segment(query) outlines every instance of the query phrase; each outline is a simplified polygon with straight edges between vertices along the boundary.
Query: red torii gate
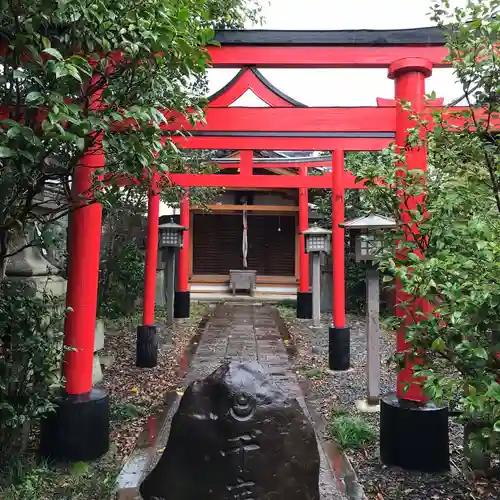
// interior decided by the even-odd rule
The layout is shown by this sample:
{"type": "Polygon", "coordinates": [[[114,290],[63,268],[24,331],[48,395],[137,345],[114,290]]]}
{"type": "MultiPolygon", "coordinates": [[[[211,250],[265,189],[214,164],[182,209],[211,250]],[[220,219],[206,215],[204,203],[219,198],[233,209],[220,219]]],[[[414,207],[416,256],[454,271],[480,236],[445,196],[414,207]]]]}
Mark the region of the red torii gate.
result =
{"type": "MultiPolygon", "coordinates": [[[[344,230],[338,226],[344,219],[344,189],[363,187],[344,167],[344,151],[379,151],[395,141],[401,147],[406,144],[407,130],[412,124],[409,113],[401,109],[400,101],[411,102],[414,111],[423,112],[431,105],[440,106],[442,102],[425,103],[425,79],[431,75],[432,69],[448,66],[443,61],[447,55],[444,35],[438,27],[412,30],[300,32],[272,31],[221,31],[216,34],[221,46],[208,48],[214,67],[234,67],[245,68],[222,91],[213,96],[206,114],[206,124],[191,125],[181,117],[165,126],[165,141],[172,140],[181,148],[241,150],[239,175],[186,173],[169,175],[170,181],[187,189],[194,186],[297,188],[300,194],[299,223],[301,232],[307,227],[307,188],[332,188],[332,212],[334,285],[333,324],[329,331],[331,364],[341,369],[349,368],[349,330],[345,318],[344,261],[344,230]],[[305,107],[276,90],[255,70],[256,66],[282,68],[388,68],[388,77],[395,81],[395,100],[380,99],[377,107],[345,108],[323,108],[305,107]],[[308,164],[301,165],[297,176],[253,175],[253,149],[270,150],[332,150],[332,172],[319,176],[307,176],[308,164]],[[270,108],[229,107],[248,87],[269,104],[270,108]],[[171,135],[181,129],[190,135],[171,135]]],[[[101,234],[100,210],[90,206],[79,209],[79,217],[73,217],[70,235],[70,251],[78,247],[81,258],[73,259],[68,278],[68,305],[73,309],[71,322],[67,322],[65,330],[66,344],[78,349],[67,356],[65,367],[67,397],[96,406],[100,404],[92,394],[92,347],[96,302],[99,242],[101,234]]],[[[419,432],[428,424],[429,410],[418,387],[412,384],[412,365],[408,365],[398,376],[398,398],[386,402],[385,418],[393,427],[394,438],[386,438],[385,458],[393,464],[409,464],[401,452],[401,444],[415,436],[421,443],[412,442],[413,464],[429,460],[429,449],[442,454],[443,447],[442,426],[435,432],[419,432]],[[408,393],[402,393],[405,383],[413,385],[408,393]]],[[[160,178],[156,173],[151,184],[148,206],[148,223],[143,325],[138,328],[154,329],[154,304],[158,235],[159,194],[157,184],[160,178]]],[[[188,262],[189,230],[184,235],[184,249],[180,251],[178,298],[184,305],[178,308],[179,315],[189,314],[188,262]]],[[[75,175],[75,185],[85,192],[91,167],[104,166],[104,153],[84,158],[75,175]]],[[[406,150],[407,168],[426,170],[427,164],[425,148],[406,150]]],[[[300,260],[300,278],[299,297],[308,295],[307,256],[302,254],[300,260]]],[[[87,451],[84,461],[103,452],[103,436],[97,439],[101,444],[90,447],[84,442],[91,434],[84,432],[79,445],[87,451]]],[[[189,200],[187,194],[181,201],[181,224],[189,229],[189,200]]],[[[405,331],[398,332],[398,350],[406,349],[405,331]]],[[[99,410],[87,410],[88,420],[101,418],[99,410]]]]}

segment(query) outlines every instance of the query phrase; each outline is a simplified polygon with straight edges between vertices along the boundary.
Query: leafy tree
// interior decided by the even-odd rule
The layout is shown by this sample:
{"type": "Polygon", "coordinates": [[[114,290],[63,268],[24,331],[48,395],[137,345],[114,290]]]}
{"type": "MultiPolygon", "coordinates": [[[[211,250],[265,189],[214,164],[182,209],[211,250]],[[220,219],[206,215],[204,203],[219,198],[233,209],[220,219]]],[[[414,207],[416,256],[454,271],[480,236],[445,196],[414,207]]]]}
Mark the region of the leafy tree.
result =
{"type": "MultiPolygon", "coordinates": [[[[345,255],[346,307],[353,312],[361,312],[364,308],[366,300],[365,296],[366,292],[365,283],[366,272],[363,266],[358,263],[354,262],[350,254],[350,244],[347,236],[345,244],[345,255]]],[[[353,219],[372,212],[384,215],[387,211],[376,202],[374,207],[372,196],[365,196],[365,190],[355,189],[347,189],[344,194],[345,212],[345,220],[353,219]]],[[[386,164],[392,160],[387,154],[371,152],[348,152],[345,156],[345,169],[356,175],[370,166],[378,164],[386,164]]],[[[331,228],[332,216],[332,190],[311,190],[311,199],[321,217],[321,225],[326,228],[331,228]]],[[[392,301],[388,300],[387,306],[391,306],[392,301]]],[[[384,292],[382,299],[388,298],[384,292]]]]}
{"type": "MultiPolygon", "coordinates": [[[[165,172],[190,170],[199,173],[207,168],[196,154],[183,157],[161,127],[167,120],[162,110],[177,111],[195,121],[202,117],[204,102],[198,89],[210,60],[204,46],[210,43],[216,26],[242,23],[246,16],[258,16],[258,3],[253,0],[159,0],[130,1],[99,0],[88,2],[81,0],[0,0],[0,221],[0,379],[0,447],[11,446],[20,427],[51,409],[48,397],[59,369],[62,341],[62,312],[56,299],[29,286],[22,287],[3,279],[7,258],[21,250],[18,236],[37,223],[46,244],[50,226],[81,203],[71,192],[71,181],[75,167],[86,152],[101,151],[106,155],[105,167],[96,171],[93,193],[108,215],[117,206],[127,204],[131,198],[144,209],[146,185],[129,189],[99,181],[111,173],[138,177],[155,169],[165,172]],[[46,200],[48,186],[57,188],[57,199],[46,200]]],[[[128,260],[137,263],[136,254],[129,248],[128,260]]],[[[166,182],[161,196],[172,197],[166,182]]]]}
{"type": "MultiPolygon", "coordinates": [[[[381,206],[400,221],[399,231],[389,238],[387,248],[394,248],[399,239],[399,251],[395,257],[390,251],[381,257],[381,266],[399,279],[403,292],[423,300],[410,300],[401,304],[404,314],[402,321],[412,316],[406,335],[412,346],[411,355],[419,355],[415,377],[423,377],[423,388],[433,400],[455,404],[465,422],[481,430],[472,445],[491,451],[498,448],[500,437],[500,163],[499,138],[492,125],[493,119],[498,119],[500,79],[498,48],[500,28],[500,2],[496,0],[469,2],[466,7],[451,10],[446,0],[434,6],[434,20],[450,28],[447,37],[448,59],[462,85],[467,105],[463,111],[450,115],[448,110],[433,113],[432,117],[414,115],[415,127],[411,129],[407,146],[421,147],[421,129],[427,131],[429,168],[427,172],[405,170],[403,157],[393,149],[384,153],[392,157],[391,162],[365,166],[358,174],[371,180],[366,194],[374,205],[381,206]],[[416,223],[419,232],[413,242],[402,239],[403,233],[411,230],[416,223]],[[415,208],[404,202],[416,196],[419,202],[415,208]],[[391,189],[376,184],[376,178],[382,178],[391,189]],[[459,118],[465,126],[460,131],[454,125],[459,118]],[[483,108],[479,114],[474,108],[483,108]]],[[[403,104],[411,111],[411,103],[403,104]]],[[[401,363],[403,355],[395,359],[401,363]]]]}
{"type": "MultiPolygon", "coordinates": [[[[154,167],[164,172],[185,168],[185,162],[178,162],[179,154],[169,135],[164,136],[160,126],[166,121],[162,109],[180,111],[194,120],[201,118],[203,102],[193,88],[197,75],[203,75],[209,62],[204,46],[211,41],[216,26],[223,24],[240,24],[247,15],[258,15],[258,2],[239,0],[147,0],[141,2],[100,0],[96,2],[77,0],[61,0],[57,2],[1,0],[0,39],[1,43],[0,108],[0,264],[4,270],[7,256],[20,249],[12,247],[13,233],[36,221],[45,224],[64,216],[76,203],[69,189],[74,168],[82,156],[94,147],[103,147],[106,155],[106,167],[95,174],[125,173],[137,176],[154,167]],[[42,194],[48,182],[56,183],[61,189],[57,208],[51,208],[49,217],[40,218],[39,211],[47,206],[42,194]],[[123,132],[116,134],[116,125],[125,124],[123,132]],[[98,98],[100,106],[92,105],[98,98]]],[[[96,179],[95,195],[104,205],[113,203],[125,191],[114,186],[100,185],[96,179]]],[[[192,172],[200,166],[190,165],[192,172]]]]}

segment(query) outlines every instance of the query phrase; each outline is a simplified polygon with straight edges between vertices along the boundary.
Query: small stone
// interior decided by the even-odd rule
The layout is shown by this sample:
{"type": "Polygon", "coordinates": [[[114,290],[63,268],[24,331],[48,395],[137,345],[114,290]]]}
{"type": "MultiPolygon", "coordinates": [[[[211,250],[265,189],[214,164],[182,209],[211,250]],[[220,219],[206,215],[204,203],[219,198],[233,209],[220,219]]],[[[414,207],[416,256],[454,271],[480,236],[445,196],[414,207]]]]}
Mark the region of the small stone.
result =
{"type": "Polygon", "coordinates": [[[322,354],[324,350],[324,349],[318,346],[312,346],[311,349],[312,354],[317,354],[315,355],[322,354]]]}
{"type": "Polygon", "coordinates": [[[226,362],[204,380],[193,382],[186,390],[172,421],[169,439],[166,448],[154,470],[148,475],[139,488],[143,500],[234,500],[241,499],[266,500],[271,498],[291,500],[319,500],[319,481],[320,461],[315,434],[311,424],[302,411],[296,399],[290,399],[271,382],[271,378],[257,362],[226,362]]]}

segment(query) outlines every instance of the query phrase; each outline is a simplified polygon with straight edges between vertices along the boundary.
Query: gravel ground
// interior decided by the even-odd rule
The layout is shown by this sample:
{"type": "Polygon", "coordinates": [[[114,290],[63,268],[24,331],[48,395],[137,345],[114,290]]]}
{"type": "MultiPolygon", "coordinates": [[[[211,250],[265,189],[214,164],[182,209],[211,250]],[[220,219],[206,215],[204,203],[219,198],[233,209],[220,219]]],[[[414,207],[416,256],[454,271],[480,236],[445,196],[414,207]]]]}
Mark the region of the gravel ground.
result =
{"type": "Polygon", "coordinates": [[[158,366],[152,369],[138,369],[135,365],[136,329],[138,318],[129,318],[111,325],[106,325],[105,348],[101,354],[115,357],[113,364],[104,371],[104,378],[100,385],[108,391],[110,398],[112,425],[111,440],[115,449],[118,460],[124,461],[135,445],[139,436],[146,426],[148,416],[152,415],[162,407],[167,393],[177,388],[179,363],[191,339],[197,331],[198,325],[207,311],[207,305],[192,304],[190,320],[179,320],[171,331],[164,327],[159,327],[159,341],[158,366]]]}
{"type": "MultiPolygon", "coordinates": [[[[455,467],[454,473],[436,475],[413,473],[383,466],[379,458],[378,440],[359,451],[347,451],[346,453],[369,499],[382,500],[436,500],[440,499],[455,500],[475,499],[488,500],[500,500],[500,482],[493,480],[468,480],[458,469],[463,462],[462,451],[463,427],[453,422],[450,425],[450,439],[452,463],[455,467]]],[[[295,319],[295,309],[280,308],[281,313],[289,328],[291,336],[297,348],[296,369],[301,377],[315,378],[311,382],[313,394],[317,402],[317,408],[327,420],[331,415],[332,408],[339,408],[352,414],[356,414],[355,401],[366,397],[366,356],[365,323],[364,319],[353,316],[348,317],[351,330],[351,362],[352,370],[346,373],[332,375],[327,372],[327,348],[328,338],[324,330],[313,330],[308,327],[308,322],[295,319]]],[[[386,362],[394,350],[394,336],[383,331],[381,342],[381,393],[395,391],[395,374],[387,367],[386,362]]],[[[361,414],[363,419],[373,425],[378,434],[379,413],[361,414]]],[[[324,324],[328,324],[329,318],[325,315],[324,324]]]]}

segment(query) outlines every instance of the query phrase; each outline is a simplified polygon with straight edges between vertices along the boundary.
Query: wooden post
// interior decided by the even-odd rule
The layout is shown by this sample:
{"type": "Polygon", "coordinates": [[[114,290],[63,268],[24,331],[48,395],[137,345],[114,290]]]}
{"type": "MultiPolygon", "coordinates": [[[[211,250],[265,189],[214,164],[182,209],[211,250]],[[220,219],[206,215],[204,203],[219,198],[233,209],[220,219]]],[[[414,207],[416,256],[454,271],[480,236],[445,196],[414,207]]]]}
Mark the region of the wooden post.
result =
{"type": "Polygon", "coordinates": [[[165,257],[164,280],[164,293],[166,308],[166,323],[167,327],[172,327],[174,320],[174,299],[175,277],[175,256],[176,250],[172,247],[168,247],[165,251],[166,259],[165,257]]]}
{"type": "Polygon", "coordinates": [[[145,265],[144,288],[143,315],[143,326],[154,326],[155,320],[155,306],[156,278],[158,251],[160,198],[160,193],[158,188],[159,174],[154,171],[150,184],[148,199],[148,211],[147,232],[145,265]]]}
{"type": "MultiPolygon", "coordinates": [[[[312,318],[312,294],[310,290],[309,263],[309,257],[305,250],[305,238],[302,233],[308,229],[309,221],[308,188],[298,188],[299,206],[298,228],[299,232],[299,288],[297,294],[297,318],[308,319],[312,318]]],[[[308,173],[307,166],[300,166],[300,176],[307,179],[308,173]]]]}
{"type": "Polygon", "coordinates": [[[332,249],[333,283],[332,323],[329,328],[329,368],[334,371],[347,371],[350,367],[350,328],[346,325],[345,304],[345,281],[344,230],[339,224],[343,222],[345,209],[344,202],[344,150],[334,150],[332,154],[332,249]]]}
{"type": "MultiPolygon", "coordinates": [[[[389,68],[389,77],[395,81],[395,96],[397,101],[396,112],[396,142],[400,151],[404,153],[405,159],[404,168],[409,171],[415,169],[425,172],[427,168],[427,154],[425,145],[411,148],[405,147],[408,136],[408,130],[416,125],[412,117],[412,113],[403,108],[403,102],[411,103],[413,113],[421,113],[425,108],[425,79],[432,75],[432,64],[428,61],[423,59],[411,57],[395,61],[389,68]]],[[[411,345],[406,341],[406,326],[421,319],[416,313],[419,307],[425,310],[428,306],[416,297],[410,297],[402,292],[401,281],[396,282],[396,316],[404,318],[397,336],[396,348],[399,353],[411,350],[411,345]],[[404,308],[399,305],[408,301],[410,305],[404,308]],[[409,309],[413,309],[410,314],[409,309]]],[[[402,399],[419,402],[423,402],[428,399],[421,387],[414,379],[413,364],[418,360],[411,360],[408,355],[404,367],[397,375],[397,396],[402,399]]],[[[403,231],[405,240],[412,242],[419,233],[418,224],[412,220],[411,211],[424,201],[422,195],[410,197],[401,201],[401,216],[404,224],[403,231]]],[[[399,250],[399,258],[405,258],[399,250]]],[[[423,130],[421,130],[422,138],[426,137],[423,130]]]]}
{"type": "Polygon", "coordinates": [[[143,320],[143,324],[137,326],[136,351],[136,366],[140,368],[154,368],[157,364],[158,338],[155,323],[155,302],[157,269],[159,226],[160,194],[158,186],[160,178],[158,173],[154,171],[150,182],[148,198],[148,210],[147,233],[145,262],[144,281],[143,320]]]}
{"type": "Polygon", "coordinates": [[[320,288],[321,284],[321,254],[318,252],[312,252],[312,272],[313,276],[312,287],[313,315],[313,327],[319,327],[321,319],[320,315],[321,311],[320,307],[321,301],[321,292],[320,288]]]}
{"type": "Polygon", "coordinates": [[[380,334],[379,311],[380,296],[378,267],[368,264],[366,275],[366,319],[367,327],[366,331],[367,337],[367,367],[368,395],[367,399],[368,405],[378,405],[380,393],[380,334]]]}
{"type": "Polygon", "coordinates": [[[190,207],[189,192],[188,188],[180,200],[180,225],[185,228],[182,235],[183,241],[183,245],[178,254],[177,277],[177,290],[175,291],[174,306],[174,314],[175,318],[190,318],[190,288],[189,284],[190,264],[190,207]]]}

